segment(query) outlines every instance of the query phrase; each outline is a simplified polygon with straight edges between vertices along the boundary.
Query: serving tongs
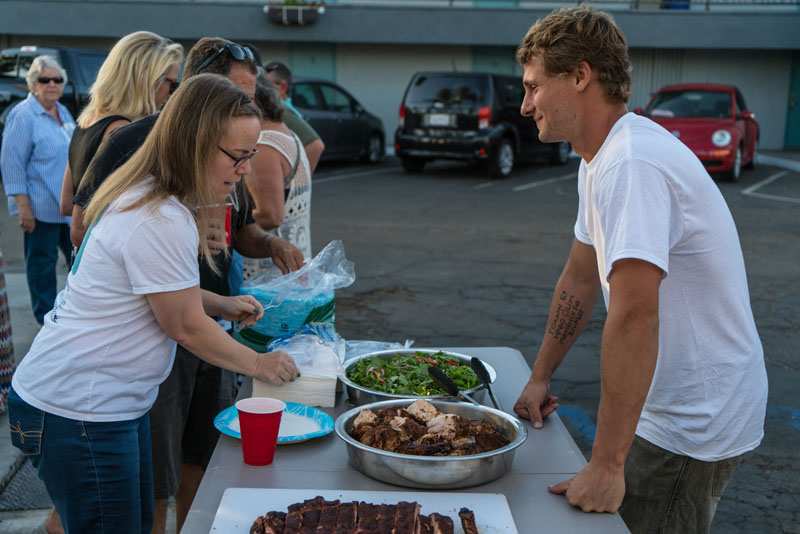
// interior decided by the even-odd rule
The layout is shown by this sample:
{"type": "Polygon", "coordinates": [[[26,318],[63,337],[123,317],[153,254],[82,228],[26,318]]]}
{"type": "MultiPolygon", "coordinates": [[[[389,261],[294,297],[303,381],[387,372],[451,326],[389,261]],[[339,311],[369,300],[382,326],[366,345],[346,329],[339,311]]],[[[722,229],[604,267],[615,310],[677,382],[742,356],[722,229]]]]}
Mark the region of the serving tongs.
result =
{"type": "Polygon", "coordinates": [[[476,357],[472,357],[470,361],[471,367],[488,392],[493,405],[497,410],[504,411],[502,407],[496,398],[491,388],[491,377],[488,370],[484,364],[483,361],[476,357]]]}
{"type": "Polygon", "coordinates": [[[459,390],[458,386],[448,377],[446,373],[436,366],[428,366],[428,372],[432,379],[449,395],[471,403],[477,406],[482,406],[482,405],[465,392],[459,390]]]}

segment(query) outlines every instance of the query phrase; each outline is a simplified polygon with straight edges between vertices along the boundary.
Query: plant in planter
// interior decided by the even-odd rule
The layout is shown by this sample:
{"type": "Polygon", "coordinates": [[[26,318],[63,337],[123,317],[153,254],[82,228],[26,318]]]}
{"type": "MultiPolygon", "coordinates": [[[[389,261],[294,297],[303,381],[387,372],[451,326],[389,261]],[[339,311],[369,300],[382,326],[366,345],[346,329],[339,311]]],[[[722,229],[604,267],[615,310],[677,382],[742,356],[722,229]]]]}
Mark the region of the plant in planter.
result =
{"type": "Polygon", "coordinates": [[[315,23],[320,15],[324,14],[325,11],[324,2],[320,1],[300,0],[272,0],[263,8],[272,23],[290,26],[291,25],[307,25],[315,23]]]}

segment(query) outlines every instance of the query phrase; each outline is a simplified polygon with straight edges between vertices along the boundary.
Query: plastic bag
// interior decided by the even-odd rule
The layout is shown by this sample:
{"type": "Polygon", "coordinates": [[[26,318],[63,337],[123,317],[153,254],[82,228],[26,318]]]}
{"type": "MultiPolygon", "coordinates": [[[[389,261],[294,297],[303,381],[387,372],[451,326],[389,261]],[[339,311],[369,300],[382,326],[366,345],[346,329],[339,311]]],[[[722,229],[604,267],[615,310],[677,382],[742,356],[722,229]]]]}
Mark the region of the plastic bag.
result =
{"type": "Polygon", "coordinates": [[[346,258],[343,243],[339,241],[332,241],[319,254],[297,271],[276,277],[268,273],[247,281],[241,288],[241,293],[252,295],[261,303],[265,310],[264,317],[250,328],[256,332],[270,338],[285,336],[295,333],[306,323],[333,323],[335,316],[334,291],[339,288],[348,287],[355,281],[354,265],[346,258]]]}
{"type": "Polygon", "coordinates": [[[346,343],[346,354],[345,359],[346,361],[359,356],[373,352],[388,350],[398,350],[410,348],[414,342],[413,340],[406,340],[404,343],[366,340],[348,340],[346,343]]]}
{"type": "Polygon", "coordinates": [[[345,340],[339,336],[331,325],[325,324],[307,324],[296,335],[274,339],[268,346],[269,351],[281,350],[286,352],[293,358],[301,376],[336,377],[342,372],[345,353],[345,340]]]}

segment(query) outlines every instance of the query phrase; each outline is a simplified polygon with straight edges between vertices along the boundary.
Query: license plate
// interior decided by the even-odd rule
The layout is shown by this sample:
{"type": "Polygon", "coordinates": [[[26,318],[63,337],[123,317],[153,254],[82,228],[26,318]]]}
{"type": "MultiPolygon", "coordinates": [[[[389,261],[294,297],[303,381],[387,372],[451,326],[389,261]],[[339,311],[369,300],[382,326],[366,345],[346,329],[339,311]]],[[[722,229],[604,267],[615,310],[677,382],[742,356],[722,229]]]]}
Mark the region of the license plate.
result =
{"type": "Polygon", "coordinates": [[[429,114],[427,117],[427,124],[430,126],[450,126],[452,123],[452,115],[446,114],[429,114]]]}

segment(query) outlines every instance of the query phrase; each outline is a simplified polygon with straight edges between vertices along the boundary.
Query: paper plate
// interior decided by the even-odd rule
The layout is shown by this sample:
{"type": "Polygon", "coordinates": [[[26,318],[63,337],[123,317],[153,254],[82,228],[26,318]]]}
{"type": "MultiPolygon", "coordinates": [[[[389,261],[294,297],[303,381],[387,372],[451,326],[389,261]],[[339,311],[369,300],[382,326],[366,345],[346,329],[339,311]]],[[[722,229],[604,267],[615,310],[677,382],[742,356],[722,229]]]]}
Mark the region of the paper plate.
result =
{"type": "MultiPolygon", "coordinates": [[[[282,417],[278,440],[278,445],[298,443],[330,434],[334,428],[334,421],[332,417],[318,408],[294,402],[286,402],[286,409],[282,417]]],[[[219,413],[214,420],[214,425],[221,433],[237,439],[241,439],[237,410],[235,406],[230,406],[219,413]]]]}

